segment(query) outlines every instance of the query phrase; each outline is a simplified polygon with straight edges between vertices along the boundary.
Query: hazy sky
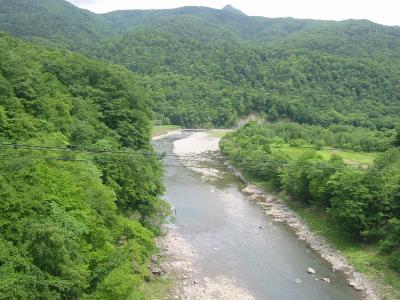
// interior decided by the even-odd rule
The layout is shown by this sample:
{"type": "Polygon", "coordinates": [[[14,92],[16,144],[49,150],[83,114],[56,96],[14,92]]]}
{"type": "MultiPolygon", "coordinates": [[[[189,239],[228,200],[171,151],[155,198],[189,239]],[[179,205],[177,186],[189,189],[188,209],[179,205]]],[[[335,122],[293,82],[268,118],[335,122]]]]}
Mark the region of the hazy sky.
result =
{"type": "Polygon", "coordinates": [[[221,8],[227,4],[230,4],[248,14],[253,16],[280,17],[288,17],[333,20],[356,19],[368,19],[375,22],[387,25],[400,25],[400,0],[221,0],[135,0],[67,0],[80,7],[99,13],[125,9],[153,9],[172,8],[184,6],[204,6],[216,8],[221,8]]]}

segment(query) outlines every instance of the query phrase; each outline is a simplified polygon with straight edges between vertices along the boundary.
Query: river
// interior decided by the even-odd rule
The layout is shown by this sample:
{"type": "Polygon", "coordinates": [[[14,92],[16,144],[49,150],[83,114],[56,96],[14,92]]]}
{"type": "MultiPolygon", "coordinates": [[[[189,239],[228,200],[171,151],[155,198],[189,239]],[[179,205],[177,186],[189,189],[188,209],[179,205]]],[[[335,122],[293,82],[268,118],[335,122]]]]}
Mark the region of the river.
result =
{"type": "Polygon", "coordinates": [[[342,273],[332,271],[329,265],[323,260],[302,241],[298,240],[291,229],[284,224],[273,222],[271,218],[263,213],[247,195],[242,192],[243,185],[238,179],[223,168],[221,162],[217,159],[205,162],[201,165],[219,170],[218,176],[212,180],[186,167],[188,157],[179,157],[174,154],[174,142],[192,136],[192,132],[184,132],[152,142],[157,151],[166,154],[165,161],[166,168],[165,181],[166,190],[165,199],[176,208],[176,218],[172,226],[190,245],[198,254],[194,263],[203,276],[213,278],[221,275],[233,279],[256,299],[305,299],[309,300],[334,299],[360,299],[360,293],[349,287],[342,273]],[[309,267],[316,269],[316,275],[311,275],[306,272],[309,267]],[[320,278],[329,278],[331,283],[324,283],[320,278]]]}

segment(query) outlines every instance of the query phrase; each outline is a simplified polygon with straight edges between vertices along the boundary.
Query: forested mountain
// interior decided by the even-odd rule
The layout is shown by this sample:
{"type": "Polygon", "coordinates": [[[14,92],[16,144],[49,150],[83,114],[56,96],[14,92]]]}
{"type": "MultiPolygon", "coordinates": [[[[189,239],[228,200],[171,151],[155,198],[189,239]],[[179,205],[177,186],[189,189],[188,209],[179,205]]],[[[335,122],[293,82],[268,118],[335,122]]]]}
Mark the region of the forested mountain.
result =
{"type": "Polygon", "coordinates": [[[123,65],[141,76],[141,85],[145,87],[154,104],[155,117],[162,123],[173,123],[191,127],[214,126],[231,126],[240,118],[254,112],[266,114],[270,120],[288,118],[297,122],[327,126],[336,123],[375,128],[392,128],[399,122],[400,108],[399,68],[400,28],[379,25],[365,20],[336,22],[330,21],[298,20],[289,18],[274,19],[247,16],[230,7],[220,10],[203,7],[188,7],[166,10],[147,10],[118,11],[99,15],[77,8],[63,0],[1,0],[0,5],[0,25],[2,29],[25,37],[33,33],[56,38],[47,41],[123,65]]]}
{"type": "Polygon", "coordinates": [[[0,34],[0,198],[0,299],[76,299],[86,297],[92,299],[126,299],[131,296],[135,299],[140,298],[140,287],[145,277],[149,276],[147,265],[149,258],[156,250],[153,238],[162,219],[164,203],[158,197],[163,189],[160,179],[161,166],[149,143],[150,117],[149,106],[139,88],[135,86],[135,77],[123,67],[104,64],[67,51],[50,50],[40,46],[34,46],[0,34]]]}

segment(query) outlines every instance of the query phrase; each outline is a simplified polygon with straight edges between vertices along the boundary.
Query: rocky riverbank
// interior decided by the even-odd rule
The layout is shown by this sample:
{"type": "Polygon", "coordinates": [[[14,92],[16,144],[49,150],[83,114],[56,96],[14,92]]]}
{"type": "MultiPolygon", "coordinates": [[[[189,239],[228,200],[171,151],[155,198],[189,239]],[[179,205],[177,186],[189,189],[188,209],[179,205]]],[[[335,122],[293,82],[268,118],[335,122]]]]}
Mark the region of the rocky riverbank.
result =
{"type": "Polygon", "coordinates": [[[158,239],[158,246],[160,250],[160,254],[161,260],[160,265],[163,270],[166,270],[168,276],[174,280],[176,284],[172,291],[171,297],[176,299],[189,300],[251,300],[256,299],[250,293],[236,284],[234,280],[221,276],[213,278],[203,277],[202,279],[199,275],[200,271],[193,265],[196,258],[196,253],[182,237],[171,228],[166,229],[166,235],[158,239]]]}
{"type": "Polygon", "coordinates": [[[356,271],[345,258],[324,239],[312,232],[299,216],[273,195],[270,194],[252,184],[234,167],[228,165],[228,167],[234,175],[241,179],[245,186],[242,191],[250,196],[250,198],[256,201],[257,205],[261,208],[263,212],[270,216],[277,222],[281,222],[287,224],[295,233],[297,237],[308,245],[332,266],[333,271],[343,272],[346,276],[349,285],[359,291],[363,291],[363,297],[368,300],[376,300],[380,299],[377,289],[374,283],[369,280],[366,276],[361,273],[356,271]]]}
{"type": "MultiPolygon", "coordinates": [[[[251,294],[232,279],[224,276],[219,276],[212,278],[200,276],[200,271],[195,265],[197,254],[187,241],[171,227],[167,227],[165,236],[159,238],[157,243],[160,250],[160,266],[175,283],[174,287],[168,299],[172,298],[186,300],[253,300],[255,299],[251,294]]],[[[203,132],[195,132],[187,138],[178,140],[174,142],[174,153],[180,158],[187,168],[202,175],[203,179],[211,179],[219,176],[219,171],[212,168],[205,168],[200,165],[204,160],[203,154],[209,152],[217,152],[219,149],[219,138],[213,137],[209,137],[207,133],[203,132]]],[[[173,131],[169,133],[158,137],[156,139],[164,138],[175,134],[179,134],[182,131],[173,131]]]]}
{"type": "MultiPolygon", "coordinates": [[[[167,235],[159,240],[159,246],[163,257],[162,268],[168,272],[169,276],[176,280],[176,286],[173,292],[173,297],[177,299],[255,299],[250,293],[241,287],[232,279],[223,277],[207,278],[201,278],[200,271],[195,268],[196,253],[185,240],[171,228],[167,235]]],[[[227,165],[229,170],[246,184],[243,190],[261,209],[265,213],[272,217],[274,221],[288,224],[293,230],[299,239],[302,240],[324,259],[331,264],[333,270],[342,272],[346,275],[349,285],[362,292],[366,299],[375,300],[380,298],[375,285],[362,274],[356,271],[340,253],[332,247],[321,237],[311,232],[307,225],[302,221],[300,217],[274,196],[249,183],[244,176],[234,168],[227,165]]],[[[212,169],[204,167],[204,158],[210,155],[204,156],[206,152],[218,153],[219,138],[209,137],[205,132],[199,132],[191,135],[187,138],[174,141],[174,152],[188,168],[202,174],[203,178],[211,179],[219,175],[220,169],[212,169]]],[[[331,283],[329,278],[317,278],[327,284],[331,283]]]]}

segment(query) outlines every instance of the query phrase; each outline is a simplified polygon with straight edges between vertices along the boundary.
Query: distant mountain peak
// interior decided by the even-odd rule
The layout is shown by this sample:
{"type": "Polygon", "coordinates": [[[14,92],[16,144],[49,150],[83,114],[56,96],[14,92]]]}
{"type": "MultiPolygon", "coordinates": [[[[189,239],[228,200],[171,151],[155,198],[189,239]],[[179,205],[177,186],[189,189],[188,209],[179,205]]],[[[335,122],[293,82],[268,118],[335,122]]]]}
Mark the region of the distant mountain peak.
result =
{"type": "Polygon", "coordinates": [[[232,5],[229,4],[225,6],[222,10],[227,11],[233,13],[241,14],[242,15],[246,15],[246,14],[232,6],[232,5]]]}

